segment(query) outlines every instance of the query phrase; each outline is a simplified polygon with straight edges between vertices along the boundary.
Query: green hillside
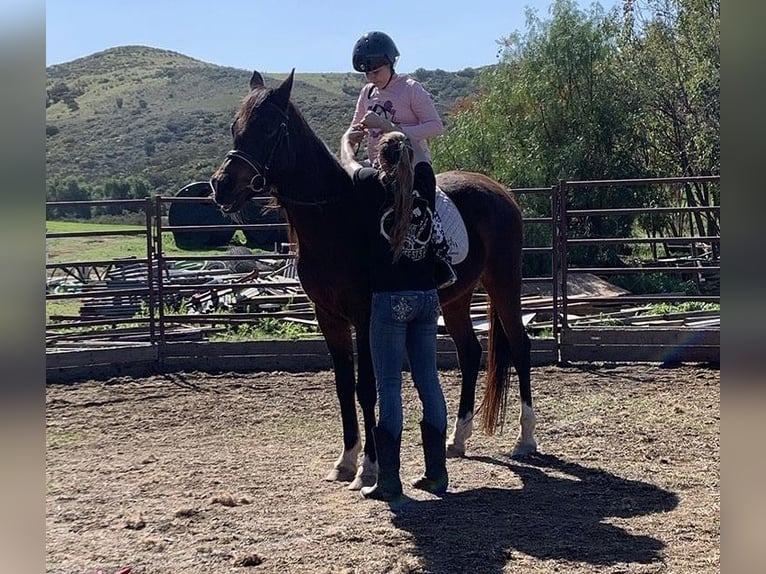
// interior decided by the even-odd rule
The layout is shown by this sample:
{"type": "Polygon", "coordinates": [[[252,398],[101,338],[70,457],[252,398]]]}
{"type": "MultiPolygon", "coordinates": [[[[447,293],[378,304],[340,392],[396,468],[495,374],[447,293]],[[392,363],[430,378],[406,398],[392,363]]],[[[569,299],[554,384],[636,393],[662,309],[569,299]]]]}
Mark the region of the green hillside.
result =
{"type": "MultiPolygon", "coordinates": [[[[46,168],[49,187],[67,177],[76,178],[82,186],[95,191],[108,180],[135,177],[148,181],[151,193],[171,194],[189,182],[208,178],[230,147],[229,126],[235,110],[245,93],[252,70],[242,70],[209,64],[174,52],[146,47],[130,46],[111,49],[81,59],[47,68],[46,131],[46,168]]],[[[362,74],[351,73],[303,74],[297,69],[293,98],[312,127],[334,151],[351,117],[358,92],[364,81],[362,74]]],[[[443,116],[456,99],[474,93],[476,70],[468,69],[458,73],[418,70],[414,74],[432,93],[443,116]]],[[[265,75],[266,85],[276,85],[286,74],[265,75]]]]}

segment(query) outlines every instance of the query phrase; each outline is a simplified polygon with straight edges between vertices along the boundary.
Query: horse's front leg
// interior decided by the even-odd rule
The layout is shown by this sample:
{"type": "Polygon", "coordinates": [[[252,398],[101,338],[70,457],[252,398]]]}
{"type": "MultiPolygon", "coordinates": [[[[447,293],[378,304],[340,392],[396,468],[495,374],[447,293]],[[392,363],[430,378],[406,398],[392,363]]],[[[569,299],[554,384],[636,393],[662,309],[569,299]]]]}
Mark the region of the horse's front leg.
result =
{"type": "Polygon", "coordinates": [[[356,325],[357,371],[357,397],[362,413],[365,435],[364,455],[361,467],[358,469],[356,477],[348,487],[352,490],[358,490],[365,486],[373,486],[377,479],[378,466],[373,436],[373,429],[376,423],[375,410],[377,395],[369,341],[369,318],[366,316],[365,320],[356,325]]]}
{"type": "Polygon", "coordinates": [[[350,325],[344,320],[327,312],[317,305],[316,310],[317,321],[326,341],[333,363],[336,391],[340,407],[343,435],[343,450],[325,479],[331,481],[352,481],[356,475],[359,454],[361,447],[355,401],[354,352],[350,325]]]}

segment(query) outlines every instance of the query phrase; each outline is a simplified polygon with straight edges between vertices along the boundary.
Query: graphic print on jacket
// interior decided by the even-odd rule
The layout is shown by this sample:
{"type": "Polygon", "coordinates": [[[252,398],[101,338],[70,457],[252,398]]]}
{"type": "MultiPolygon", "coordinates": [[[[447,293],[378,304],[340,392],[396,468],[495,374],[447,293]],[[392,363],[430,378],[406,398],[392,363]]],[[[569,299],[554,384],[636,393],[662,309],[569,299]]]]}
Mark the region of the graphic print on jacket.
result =
{"type": "MultiPolygon", "coordinates": [[[[431,240],[433,229],[433,214],[426,201],[417,191],[413,190],[413,208],[411,220],[402,251],[402,256],[414,261],[419,261],[426,257],[431,240]]],[[[391,207],[384,212],[380,220],[379,232],[390,244],[391,238],[390,234],[393,224],[393,208],[391,207]]]]}
{"type": "MultiPolygon", "coordinates": [[[[393,102],[390,100],[386,100],[382,105],[376,101],[369,105],[367,109],[386,119],[396,124],[396,110],[393,106],[393,102]]],[[[375,129],[370,131],[373,138],[379,138],[384,134],[379,130],[375,129]]],[[[370,99],[369,94],[367,99],[370,99]]]]}
{"type": "Polygon", "coordinates": [[[393,104],[391,100],[386,100],[382,105],[378,102],[374,102],[373,105],[368,106],[368,110],[373,112],[382,117],[389,120],[395,124],[396,111],[393,107],[393,104]]]}

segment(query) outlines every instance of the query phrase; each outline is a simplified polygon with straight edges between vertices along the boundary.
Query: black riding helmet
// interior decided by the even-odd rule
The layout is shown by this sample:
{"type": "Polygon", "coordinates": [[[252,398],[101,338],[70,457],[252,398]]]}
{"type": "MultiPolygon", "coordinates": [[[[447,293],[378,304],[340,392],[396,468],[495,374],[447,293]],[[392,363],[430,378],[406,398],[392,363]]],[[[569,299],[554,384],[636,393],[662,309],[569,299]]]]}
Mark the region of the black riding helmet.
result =
{"type": "Polygon", "coordinates": [[[396,59],[400,54],[393,40],[385,33],[378,31],[373,31],[364,34],[356,43],[353,50],[353,67],[356,71],[365,73],[387,64],[391,65],[393,70],[396,59]]]}

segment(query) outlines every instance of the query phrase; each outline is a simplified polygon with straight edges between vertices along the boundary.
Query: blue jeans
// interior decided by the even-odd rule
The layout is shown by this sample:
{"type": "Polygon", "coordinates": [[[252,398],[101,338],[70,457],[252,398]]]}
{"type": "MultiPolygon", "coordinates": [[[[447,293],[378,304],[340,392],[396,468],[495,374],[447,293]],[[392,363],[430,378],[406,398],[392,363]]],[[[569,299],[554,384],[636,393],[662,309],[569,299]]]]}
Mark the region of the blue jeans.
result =
{"type": "Polygon", "coordinates": [[[395,437],[401,435],[403,424],[401,387],[403,362],[406,352],[410,365],[411,374],[423,407],[423,419],[439,431],[447,431],[446,405],[436,366],[436,340],[439,305],[437,293],[435,289],[426,291],[373,292],[371,315],[370,338],[372,358],[377,387],[379,410],[379,420],[378,425],[395,437]]]}

